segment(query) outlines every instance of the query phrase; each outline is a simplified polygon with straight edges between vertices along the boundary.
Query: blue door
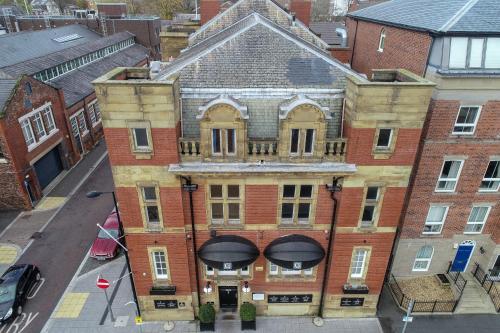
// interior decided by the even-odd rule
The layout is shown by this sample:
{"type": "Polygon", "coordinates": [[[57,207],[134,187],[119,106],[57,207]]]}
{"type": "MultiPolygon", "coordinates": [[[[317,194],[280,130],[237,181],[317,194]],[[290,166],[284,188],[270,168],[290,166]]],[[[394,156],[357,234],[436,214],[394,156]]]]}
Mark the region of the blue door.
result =
{"type": "Polygon", "coordinates": [[[465,270],[472,253],[474,246],[474,244],[466,243],[468,244],[461,244],[458,248],[456,255],[452,264],[451,271],[453,271],[464,272],[465,270]]]}

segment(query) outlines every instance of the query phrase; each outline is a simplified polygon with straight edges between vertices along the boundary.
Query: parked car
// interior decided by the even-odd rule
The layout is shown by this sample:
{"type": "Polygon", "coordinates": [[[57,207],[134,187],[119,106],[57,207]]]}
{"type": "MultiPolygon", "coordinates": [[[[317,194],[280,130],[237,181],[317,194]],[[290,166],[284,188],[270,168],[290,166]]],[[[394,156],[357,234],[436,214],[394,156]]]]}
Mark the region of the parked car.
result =
{"type": "Polygon", "coordinates": [[[108,233],[99,228],[99,232],[91,247],[90,256],[99,260],[104,260],[112,258],[116,256],[118,252],[119,248],[118,244],[110,236],[116,239],[120,238],[119,223],[117,214],[114,210],[107,218],[105,222],[102,226],[108,233]]]}
{"type": "Polygon", "coordinates": [[[41,274],[39,270],[35,265],[29,264],[22,264],[10,266],[0,279],[0,321],[3,322],[16,317],[22,314],[24,305],[29,294],[41,278],[41,274]]]}

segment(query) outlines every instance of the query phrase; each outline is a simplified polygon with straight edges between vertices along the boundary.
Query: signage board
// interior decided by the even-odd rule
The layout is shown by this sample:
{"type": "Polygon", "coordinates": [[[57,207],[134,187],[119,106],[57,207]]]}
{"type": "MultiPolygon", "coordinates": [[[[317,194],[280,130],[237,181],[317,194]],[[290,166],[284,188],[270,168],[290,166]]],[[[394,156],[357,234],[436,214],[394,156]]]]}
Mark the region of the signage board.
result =
{"type": "Polygon", "coordinates": [[[178,307],[178,301],[176,300],[154,300],[155,309],[177,309],[178,307]]]}
{"type": "Polygon", "coordinates": [[[312,301],[313,295],[311,294],[289,294],[285,295],[279,294],[278,295],[274,294],[275,295],[268,295],[268,303],[272,303],[270,304],[277,303],[311,303],[312,301]]]}
{"type": "Polygon", "coordinates": [[[344,297],[342,298],[341,299],[340,306],[344,307],[347,306],[363,306],[364,302],[364,298],[358,297],[354,298],[350,298],[344,297]]]}

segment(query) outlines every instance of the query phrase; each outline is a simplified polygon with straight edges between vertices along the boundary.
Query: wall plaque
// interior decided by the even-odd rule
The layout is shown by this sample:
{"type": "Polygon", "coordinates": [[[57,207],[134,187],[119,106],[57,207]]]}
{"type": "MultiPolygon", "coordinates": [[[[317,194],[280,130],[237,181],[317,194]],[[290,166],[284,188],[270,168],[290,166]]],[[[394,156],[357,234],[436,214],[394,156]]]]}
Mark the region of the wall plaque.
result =
{"type": "Polygon", "coordinates": [[[290,294],[286,295],[268,295],[268,303],[311,303],[313,295],[311,294],[290,294]]]}
{"type": "Polygon", "coordinates": [[[364,302],[364,298],[341,298],[340,306],[363,306],[364,302]]]}
{"type": "Polygon", "coordinates": [[[154,300],[155,309],[177,309],[178,307],[178,301],[176,300],[154,300]]]}

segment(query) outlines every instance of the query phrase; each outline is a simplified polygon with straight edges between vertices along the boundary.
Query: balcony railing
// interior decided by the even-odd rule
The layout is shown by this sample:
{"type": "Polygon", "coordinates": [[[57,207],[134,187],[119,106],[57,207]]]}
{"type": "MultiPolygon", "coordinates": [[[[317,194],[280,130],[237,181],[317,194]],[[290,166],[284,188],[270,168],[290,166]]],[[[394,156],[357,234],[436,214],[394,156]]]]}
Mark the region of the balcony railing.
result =
{"type": "MultiPolygon", "coordinates": [[[[245,159],[249,161],[258,161],[262,160],[267,161],[276,161],[280,159],[279,154],[279,140],[271,140],[249,139],[247,143],[247,150],[245,159]]],[[[322,160],[337,162],[344,162],[347,148],[347,140],[342,138],[327,140],[324,145],[323,156],[322,160]]],[[[196,138],[179,138],[179,152],[182,159],[186,161],[200,160],[203,158],[201,151],[200,139],[196,138]]],[[[304,156],[304,160],[309,160],[314,161],[319,159],[312,156],[304,156]]]]}

